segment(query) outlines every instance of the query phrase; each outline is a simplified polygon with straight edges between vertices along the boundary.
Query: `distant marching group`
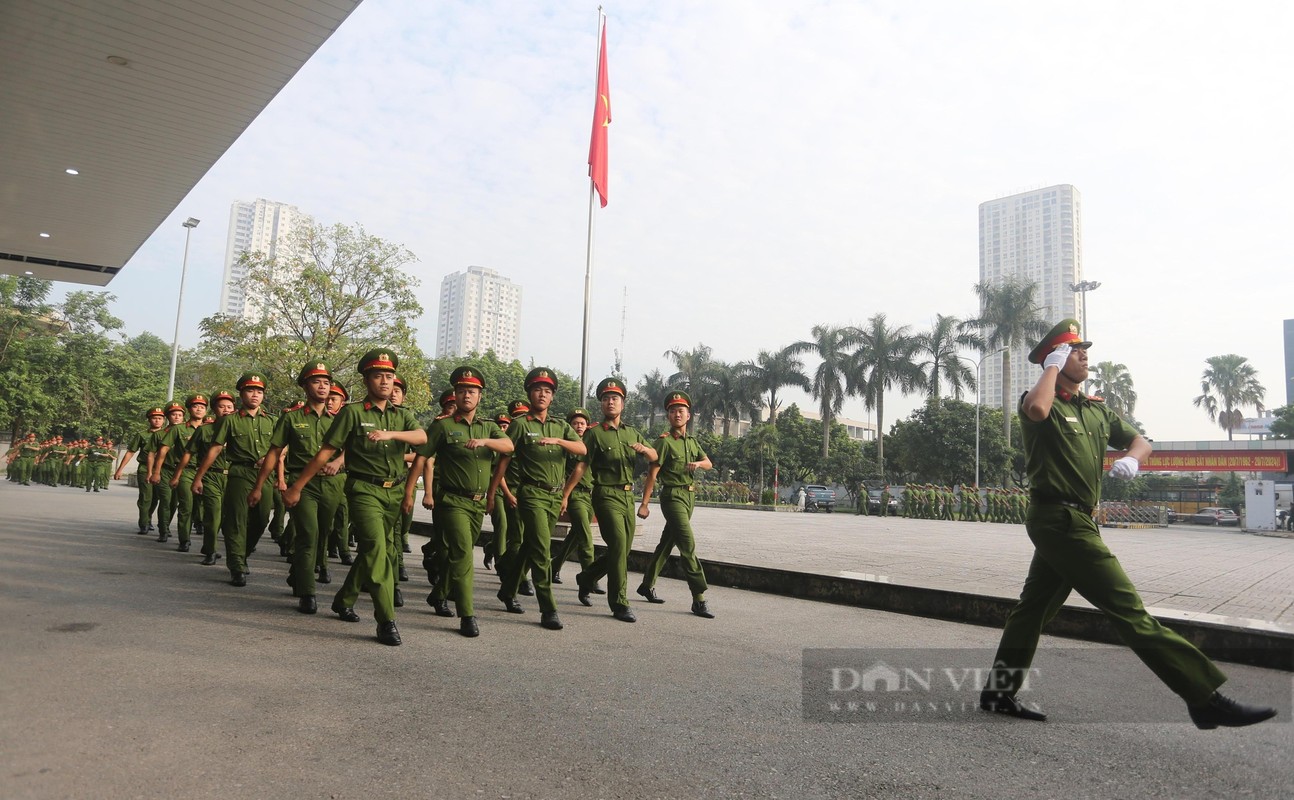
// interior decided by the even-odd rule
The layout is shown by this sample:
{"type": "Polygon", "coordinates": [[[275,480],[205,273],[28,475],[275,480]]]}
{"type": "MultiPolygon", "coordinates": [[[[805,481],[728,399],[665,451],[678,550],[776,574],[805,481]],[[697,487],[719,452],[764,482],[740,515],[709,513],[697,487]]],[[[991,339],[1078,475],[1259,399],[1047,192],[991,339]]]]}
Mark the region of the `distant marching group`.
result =
{"type": "MultiPolygon", "coordinates": [[[[907,484],[899,498],[900,514],[908,518],[1024,524],[1028,512],[1029,496],[1023,489],[986,488],[982,499],[975,487],[963,484],[955,491],[953,487],[927,484],[907,484]]],[[[882,492],[881,507],[887,508],[888,500],[888,487],[882,492]]]]}
{"type": "MultiPolygon", "coordinates": [[[[671,552],[678,549],[697,617],[713,618],[690,523],[694,504],[694,472],[713,468],[699,441],[688,433],[691,400],[686,391],[670,391],[662,401],[671,429],[652,443],[621,419],[627,389],[617,378],[604,379],[597,387],[601,420],[579,407],[560,420],[547,414],[559,384],[553,370],[535,367],[524,378],[527,397],[492,419],[476,416],[486,380],[476,368],[461,366],[450,374],[451,388],[440,396],[440,414],[425,429],[402,404],[405,390],[394,351],[380,348],[367,352],[358,364],[365,394],[354,402],[323,361],[309,361],[297,376],[305,397],[275,416],[263,407],[266,380],[255,371],[242,374],[233,393],[198,394],[145,411],[148,427],[131,435],[113,477],[118,481],[133,457],[138,459],[138,534],[156,530],[159,543],[169,541],[174,520],[180,553],[189,551],[193,534],[202,536],[202,565],[218,563],[217,531],[233,587],[248,585],[248,561],[267,528],[290,564],[288,579],[300,613],[317,614],[316,586],[330,583],[329,557],[350,567],[330,606],[341,621],[358,622],[355,604],[363,592],[372,599],[379,643],[401,645],[394,609],[405,604],[399,584],[410,579],[404,563],[418,483],[424,486],[422,505],[433,513],[433,533],[423,549],[423,565],[432,589],[426,600],[439,617],[459,617],[462,636],[480,635],[473,604],[473,551],[488,512],[495,532],[484,559],[500,578],[498,597],[507,613],[525,613],[517,595],[536,597],[542,628],[562,630],[552,590],[568,557],[578,560],[577,599],[592,607],[591,594],[605,595],[616,620],[636,622],[628,601],[627,562],[637,519],[650,516],[648,501],[657,485],[665,529],[636,593],[651,603],[663,603],[654,586],[671,552]],[[641,459],[648,467],[642,501],[634,497],[634,469],[641,459]],[[568,534],[553,553],[552,536],[563,513],[571,520],[568,534]],[[591,520],[597,519],[606,552],[594,559],[591,520]]],[[[112,441],[62,443],[60,436],[42,443],[29,433],[10,452],[10,480],[105,490],[115,451],[112,441]]]]}

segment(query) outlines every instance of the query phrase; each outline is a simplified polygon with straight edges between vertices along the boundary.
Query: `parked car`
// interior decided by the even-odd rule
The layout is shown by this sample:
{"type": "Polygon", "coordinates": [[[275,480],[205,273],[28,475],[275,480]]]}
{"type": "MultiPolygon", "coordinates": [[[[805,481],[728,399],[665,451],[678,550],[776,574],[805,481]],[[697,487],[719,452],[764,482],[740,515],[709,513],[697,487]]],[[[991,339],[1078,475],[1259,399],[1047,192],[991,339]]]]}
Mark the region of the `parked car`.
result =
{"type": "Polygon", "coordinates": [[[806,493],[805,511],[824,511],[832,514],[836,500],[835,491],[825,486],[819,485],[805,485],[804,489],[806,493]]]}
{"type": "Polygon", "coordinates": [[[1216,507],[1205,507],[1187,517],[1187,521],[1195,524],[1235,526],[1239,526],[1239,518],[1232,509],[1216,507]]]}
{"type": "Polygon", "coordinates": [[[1179,516],[1176,510],[1171,507],[1166,507],[1167,524],[1173,524],[1178,522],[1179,516]]]}
{"type": "MultiPolygon", "coordinates": [[[[881,489],[874,489],[867,492],[868,511],[872,515],[882,515],[881,508],[881,489]]],[[[892,494],[888,500],[886,514],[892,516],[897,516],[898,512],[898,501],[892,494]]]]}

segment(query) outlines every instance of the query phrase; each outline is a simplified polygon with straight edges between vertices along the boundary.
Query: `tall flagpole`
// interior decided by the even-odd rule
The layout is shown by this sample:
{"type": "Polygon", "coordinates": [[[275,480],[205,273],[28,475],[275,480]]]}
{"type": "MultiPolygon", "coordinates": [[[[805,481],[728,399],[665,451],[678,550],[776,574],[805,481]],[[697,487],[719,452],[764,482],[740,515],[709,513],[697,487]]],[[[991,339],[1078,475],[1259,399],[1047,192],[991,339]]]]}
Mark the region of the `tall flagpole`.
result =
{"type": "MultiPolygon", "coordinates": [[[[581,363],[578,405],[584,406],[588,382],[588,363],[591,290],[591,269],[593,261],[594,226],[594,207],[595,183],[591,173],[589,188],[586,254],[586,271],[584,281],[584,306],[582,334],[581,363]]],[[[602,60],[606,55],[602,52],[603,32],[605,17],[602,6],[598,6],[598,28],[595,85],[600,79],[602,60]]]]}

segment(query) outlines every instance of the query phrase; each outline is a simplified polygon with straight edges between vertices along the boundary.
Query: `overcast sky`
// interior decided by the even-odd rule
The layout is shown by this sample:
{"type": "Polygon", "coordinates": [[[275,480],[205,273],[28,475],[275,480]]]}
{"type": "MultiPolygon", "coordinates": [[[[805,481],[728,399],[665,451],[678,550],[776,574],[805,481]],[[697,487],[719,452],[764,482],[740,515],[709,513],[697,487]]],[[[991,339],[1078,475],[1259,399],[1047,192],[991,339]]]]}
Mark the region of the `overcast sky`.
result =
{"type": "MultiPolygon", "coordinates": [[[[1135,414],[1159,441],[1225,438],[1194,405],[1206,356],[1235,352],[1252,360],[1273,407],[1285,404],[1281,320],[1294,317],[1289,231],[1294,223],[1294,13],[1289,2],[801,2],[654,0],[607,4],[611,101],[609,206],[597,212],[590,373],[594,381],[609,372],[621,340],[625,290],[624,371],[630,380],[669,364],[662,352],[707,343],[719,359],[736,362],[807,337],[813,324],[858,324],[879,311],[919,332],[939,313],[968,317],[976,312],[977,206],[986,200],[1052,184],[1071,183],[1082,193],[1084,277],[1104,284],[1087,298],[1091,357],[1127,364],[1140,397],[1135,414]]],[[[150,330],[170,340],[173,311],[157,312],[157,291],[178,289],[185,217],[203,220],[193,235],[180,343],[196,345],[198,319],[217,312],[230,203],[259,197],[293,204],[323,222],[362,223],[369,232],[411,248],[426,316],[417,321],[423,348],[432,353],[440,279],[473,264],[493,268],[523,286],[522,358],[578,373],[588,193],[587,154],[595,88],[597,4],[568,2],[365,0],[200,183],[109,286],[131,335],[150,330]]],[[[886,427],[920,401],[888,395],[886,427]]],[[[868,420],[860,401],[850,401],[844,414],[868,420]]]]}

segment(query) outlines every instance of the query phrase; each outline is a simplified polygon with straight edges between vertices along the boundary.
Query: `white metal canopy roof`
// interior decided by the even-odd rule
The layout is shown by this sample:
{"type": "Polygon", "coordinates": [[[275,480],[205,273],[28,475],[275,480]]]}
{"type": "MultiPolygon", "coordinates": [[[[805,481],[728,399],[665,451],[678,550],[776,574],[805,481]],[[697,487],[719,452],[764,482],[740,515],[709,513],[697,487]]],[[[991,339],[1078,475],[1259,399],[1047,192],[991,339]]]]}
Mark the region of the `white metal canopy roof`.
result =
{"type": "Polygon", "coordinates": [[[356,7],[360,0],[0,0],[0,272],[103,286],[109,282],[236,139],[356,7]]]}

